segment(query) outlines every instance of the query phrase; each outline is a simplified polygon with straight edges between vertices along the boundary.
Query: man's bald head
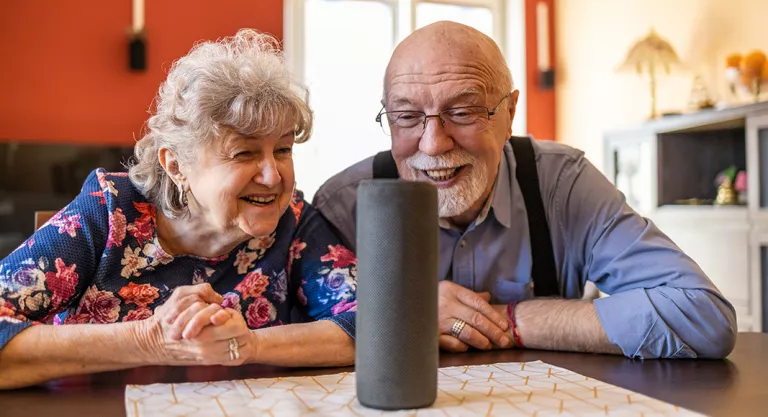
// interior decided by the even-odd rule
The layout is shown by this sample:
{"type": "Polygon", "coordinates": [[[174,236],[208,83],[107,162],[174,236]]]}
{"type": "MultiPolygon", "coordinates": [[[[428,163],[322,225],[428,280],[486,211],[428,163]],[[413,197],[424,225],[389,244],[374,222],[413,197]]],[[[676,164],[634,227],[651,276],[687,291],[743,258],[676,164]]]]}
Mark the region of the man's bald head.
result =
{"type": "Polygon", "coordinates": [[[478,74],[483,77],[489,94],[508,94],[513,88],[512,77],[503,55],[497,44],[490,37],[471,27],[451,21],[440,21],[416,30],[399,44],[394,51],[386,70],[384,82],[384,98],[386,102],[391,80],[396,77],[413,74],[426,74],[437,75],[445,71],[450,71],[451,67],[469,65],[475,66],[478,74]]]}
{"type": "Polygon", "coordinates": [[[381,119],[382,127],[390,129],[392,140],[392,155],[404,180],[432,182],[438,189],[439,215],[458,225],[466,226],[476,218],[490,194],[497,175],[503,149],[511,133],[518,93],[512,90],[511,75],[501,51],[492,39],[471,27],[452,22],[439,22],[417,30],[398,45],[386,70],[383,102],[385,112],[381,119]]]}

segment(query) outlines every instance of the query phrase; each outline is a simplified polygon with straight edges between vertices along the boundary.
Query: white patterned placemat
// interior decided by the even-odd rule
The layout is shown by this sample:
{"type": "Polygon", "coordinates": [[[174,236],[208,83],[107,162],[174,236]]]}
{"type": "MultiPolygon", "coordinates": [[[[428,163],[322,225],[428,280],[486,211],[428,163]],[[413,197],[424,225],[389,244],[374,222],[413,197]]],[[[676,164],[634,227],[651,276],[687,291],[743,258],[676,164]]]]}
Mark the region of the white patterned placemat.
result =
{"type": "Polygon", "coordinates": [[[542,362],[531,362],[451,367],[439,369],[438,398],[432,407],[413,411],[385,412],[364,408],[356,399],[354,372],[310,377],[271,378],[197,383],[130,385],[126,388],[126,409],[128,417],[180,416],[198,417],[205,416],[292,416],[297,415],[320,416],[360,416],[383,415],[434,416],[632,416],[642,417],[663,416],[699,416],[700,414],[542,362]]]}

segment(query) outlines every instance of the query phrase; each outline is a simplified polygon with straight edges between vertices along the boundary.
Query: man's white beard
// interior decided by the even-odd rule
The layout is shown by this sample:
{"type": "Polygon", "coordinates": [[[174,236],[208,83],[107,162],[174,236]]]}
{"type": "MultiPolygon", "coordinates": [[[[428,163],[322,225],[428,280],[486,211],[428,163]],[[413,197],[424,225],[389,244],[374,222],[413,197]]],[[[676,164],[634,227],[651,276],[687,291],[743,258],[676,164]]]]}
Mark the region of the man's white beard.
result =
{"type": "Polygon", "coordinates": [[[452,186],[448,188],[438,188],[438,205],[439,217],[444,218],[455,217],[469,210],[482,196],[488,184],[488,172],[485,166],[480,164],[473,156],[464,150],[457,148],[445,154],[435,157],[427,155],[420,151],[405,160],[406,171],[402,177],[407,180],[415,180],[428,181],[420,171],[445,168],[450,168],[467,165],[463,170],[470,170],[466,174],[460,173],[462,177],[452,186]]]}

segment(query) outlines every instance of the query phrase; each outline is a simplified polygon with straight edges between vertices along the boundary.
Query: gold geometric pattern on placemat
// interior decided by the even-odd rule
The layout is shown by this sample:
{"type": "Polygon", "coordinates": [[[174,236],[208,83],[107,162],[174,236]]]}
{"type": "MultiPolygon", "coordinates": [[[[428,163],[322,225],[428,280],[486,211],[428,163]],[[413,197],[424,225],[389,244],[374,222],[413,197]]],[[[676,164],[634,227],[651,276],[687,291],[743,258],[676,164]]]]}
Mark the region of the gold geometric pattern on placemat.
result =
{"type": "Polygon", "coordinates": [[[630,416],[645,417],[668,416],[700,416],[696,413],[540,361],[520,363],[504,363],[443,368],[439,369],[438,397],[432,407],[418,410],[386,412],[368,409],[359,404],[356,398],[354,372],[310,377],[271,378],[197,383],[130,385],[126,387],[126,408],[128,417],[181,416],[193,417],[204,416],[238,417],[243,416],[371,416],[375,415],[432,416],[630,416]]]}

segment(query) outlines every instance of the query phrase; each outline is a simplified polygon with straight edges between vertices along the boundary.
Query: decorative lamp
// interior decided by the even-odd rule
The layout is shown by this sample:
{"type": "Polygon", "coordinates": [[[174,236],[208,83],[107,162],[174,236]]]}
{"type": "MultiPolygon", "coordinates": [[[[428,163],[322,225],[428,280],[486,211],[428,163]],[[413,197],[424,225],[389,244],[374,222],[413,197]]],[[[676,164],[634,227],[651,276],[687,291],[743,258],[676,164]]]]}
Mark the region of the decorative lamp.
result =
{"type": "Polygon", "coordinates": [[[644,38],[636,41],[629,51],[624,62],[618,70],[622,72],[629,71],[634,71],[639,75],[648,72],[650,79],[651,105],[651,118],[655,118],[658,116],[656,102],[656,87],[657,71],[660,69],[669,74],[673,65],[679,65],[680,63],[678,56],[671,44],[657,34],[652,27],[650,33],[644,38]]]}

